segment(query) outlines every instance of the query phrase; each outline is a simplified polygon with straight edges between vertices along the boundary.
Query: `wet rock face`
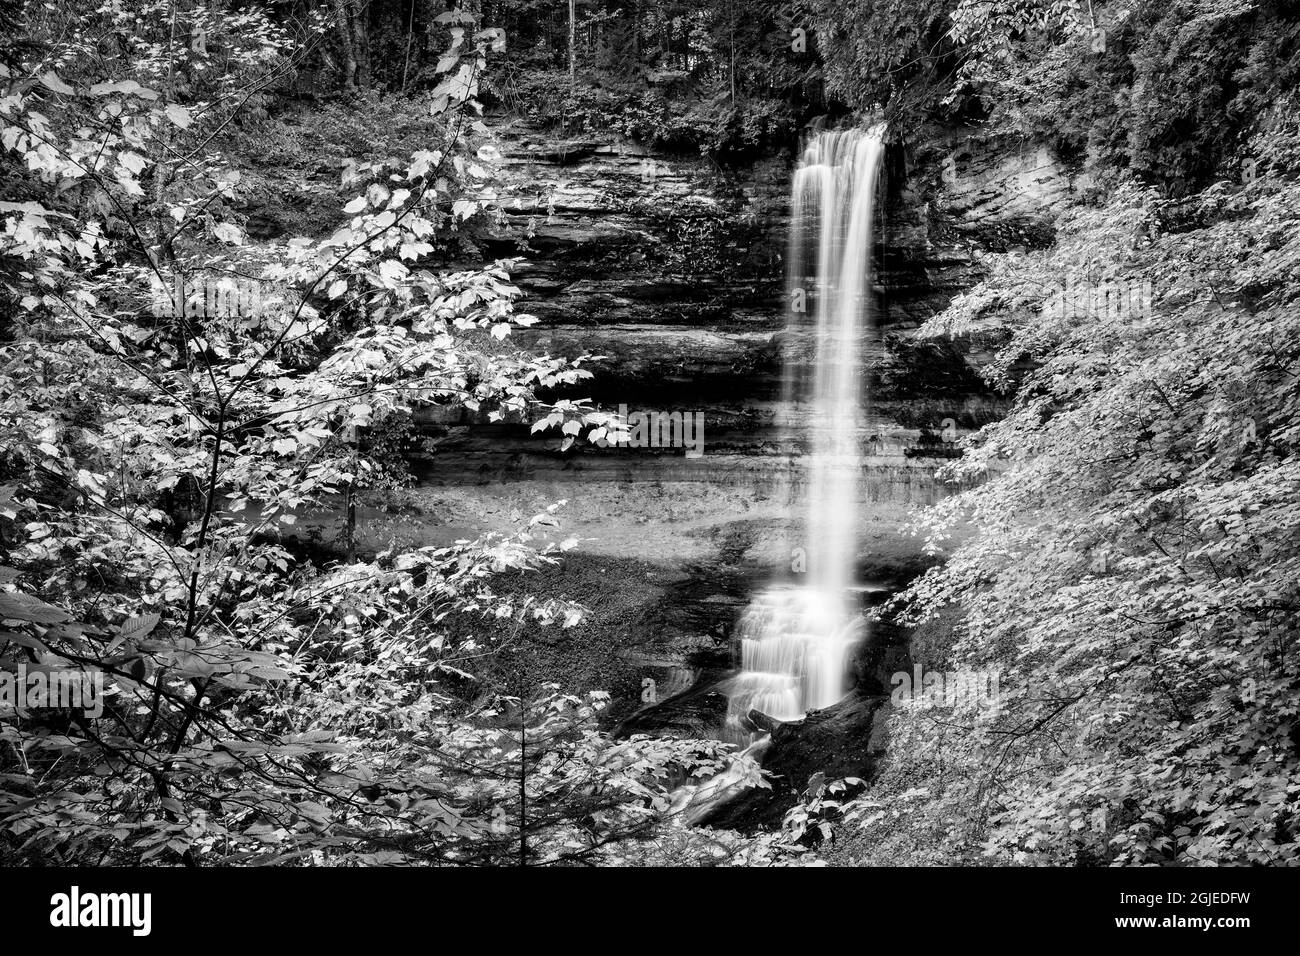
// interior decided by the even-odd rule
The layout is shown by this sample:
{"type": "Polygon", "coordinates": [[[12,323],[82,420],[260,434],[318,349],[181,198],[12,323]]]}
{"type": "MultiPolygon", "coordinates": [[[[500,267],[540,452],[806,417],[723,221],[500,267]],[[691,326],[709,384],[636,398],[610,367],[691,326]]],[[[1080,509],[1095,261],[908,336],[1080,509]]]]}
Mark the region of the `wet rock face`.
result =
{"type": "MultiPolygon", "coordinates": [[[[696,399],[707,404],[722,393],[734,399],[768,399],[779,395],[780,339],[793,309],[786,292],[785,257],[792,156],[773,157],[739,170],[723,171],[700,157],[658,154],[628,142],[566,141],[516,123],[497,126],[503,223],[485,245],[492,254],[522,256],[512,275],[527,295],[525,307],[544,321],[518,340],[534,348],[569,353],[583,349],[608,356],[592,387],[598,398],[614,394],[634,400],[662,399],[669,390],[682,402],[696,399]]],[[[966,178],[938,204],[928,202],[923,186],[935,179],[933,151],[903,151],[886,180],[888,194],[875,264],[877,320],[882,330],[909,333],[979,277],[966,241],[955,235],[936,242],[941,223],[966,214],[974,222],[1021,213],[1034,203],[1011,198],[975,210],[966,178]]],[[[971,175],[982,183],[980,197],[1014,185],[1010,171],[1000,176],[982,171],[971,175]]]]}
{"type": "Polygon", "coordinates": [[[1091,177],[1078,171],[1077,165],[1055,154],[1043,144],[961,128],[930,128],[922,130],[915,144],[897,148],[890,167],[891,187],[887,243],[899,251],[904,261],[918,259],[917,251],[928,246],[934,250],[975,249],[1002,251],[1020,246],[1034,249],[1051,243],[1055,220],[1065,207],[1093,188],[1091,177]]]}
{"type": "MultiPolygon", "coordinates": [[[[792,156],[773,156],[746,168],[724,171],[697,155],[660,154],[614,138],[571,140],[521,123],[488,119],[494,135],[502,215],[489,234],[475,240],[491,255],[519,257],[511,273],[525,295],[518,307],[542,321],[511,339],[538,353],[604,356],[578,391],[607,408],[703,415],[703,457],[688,459],[676,448],[598,449],[579,444],[562,453],[555,436],[534,436],[526,425],[492,424],[463,412],[426,416],[421,424],[429,449],[413,463],[423,489],[438,494],[462,534],[505,528],[465,507],[486,497],[572,498],[565,526],[583,537],[582,549],[682,567],[684,562],[777,571],[788,566],[802,513],[798,503],[808,410],[789,404],[784,356],[800,349],[799,333],[787,329],[792,312],[784,278],[792,156]]],[[[980,277],[975,241],[951,224],[990,216],[1005,226],[1055,197],[1057,185],[1037,187],[1039,199],[984,199],[1015,179],[1016,163],[991,150],[958,169],[957,184],[945,182],[945,158],[961,135],[941,130],[927,145],[890,148],[875,253],[877,340],[869,349],[870,407],[860,435],[865,452],[861,542],[866,565],[910,564],[920,545],[900,531],[910,508],[931,503],[955,490],[934,480],[934,469],[956,453],[956,438],[1002,415],[1006,400],[990,392],[978,374],[988,344],[917,340],[915,329],[980,277]]],[[[1026,166],[1026,182],[1056,184],[1060,177],[1026,166]]]]}
{"type": "Polygon", "coordinates": [[[781,233],[770,226],[773,216],[783,216],[784,185],[778,159],[756,168],[750,180],[725,175],[698,156],[656,155],[627,142],[558,141],[548,134],[515,125],[498,126],[503,223],[484,245],[494,255],[523,256],[511,274],[527,298],[521,306],[543,321],[517,339],[522,346],[552,353],[605,355],[590,390],[596,401],[710,404],[743,388],[760,397],[779,379],[779,362],[774,362],[772,337],[784,324],[773,308],[782,288],[781,233]]]}
{"type": "MultiPolygon", "coordinates": [[[[675,448],[599,449],[579,444],[561,453],[558,437],[532,435],[526,425],[491,424],[462,411],[422,419],[428,449],[413,462],[420,484],[413,495],[431,518],[400,530],[419,544],[512,529],[549,502],[568,499],[557,535],[580,538],[557,580],[568,589],[590,564],[604,587],[638,593],[637,609],[591,594],[600,611],[588,631],[560,636],[531,667],[589,688],[615,692],[609,718],[626,731],[710,736],[718,730],[727,702],[716,686],[735,666],[730,629],[751,593],[794,570],[793,555],[802,539],[801,464],[810,424],[804,410],[787,402],[784,356],[801,348],[798,331],[790,331],[784,264],[792,157],[774,157],[740,171],[722,172],[700,157],[659,154],[612,140],[567,140],[525,125],[489,122],[498,140],[502,219],[479,243],[492,256],[519,258],[511,274],[525,295],[517,308],[542,320],[512,340],[537,353],[602,355],[594,377],[574,392],[610,408],[703,414],[703,456],[691,459],[675,448]]],[[[895,589],[926,565],[919,541],[903,532],[910,511],[954,492],[934,479],[935,468],[955,454],[955,438],[1004,414],[1005,400],[989,391],[978,374],[988,344],[920,341],[914,330],[980,277],[976,248],[994,248],[1026,223],[1045,224],[1063,186],[1055,168],[971,146],[969,162],[947,183],[944,160],[959,137],[947,132],[924,147],[898,147],[889,156],[875,255],[877,338],[868,350],[870,408],[860,435],[865,456],[859,534],[860,575],[895,589]],[[1028,184],[1024,197],[998,193],[1028,184]]],[[[768,765],[782,780],[775,800],[752,797],[729,818],[735,826],[779,818],[817,770],[835,776],[868,776],[880,746],[882,667],[905,652],[876,643],[857,667],[857,695],[774,733],[768,765]]]]}
{"type": "MultiPolygon", "coordinates": [[[[603,356],[581,393],[604,406],[703,412],[715,452],[762,460],[791,451],[780,447],[783,434],[800,431],[799,410],[783,407],[783,356],[791,345],[786,329],[793,305],[787,294],[784,266],[792,156],[771,157],[744,169],[724,171],[697,155],[668,155],[612,139],[567,140],[517,121],[492,124],[502,219],[481,244],[491,255],[519,257],[511,276],[526,295],[519,307],[542,321],[514,338],[523,348],[553,354],[603,356]]],[[[938,179],[930,152],[917,157],[904,150],[886,184],[889,194],[878,235],[875,296],[882,341],[874,350],[871,376],[872,416],[862,441],[877,443],[887,465],[933,467],[958,435],[1002,414],[1002,399],[988,392],[976,371],[986,356],[979,347],[912,344],[913,331],[979,275],[965,240],[934,241],[942,217],[925,200],[923,184],[938,179]]],[[[481,467],[495,454],[470,422],[446,422],[441,466],[451,467],[460,451],[481,467]]],[[[554,468],[546,439],[515,449],[496,477],[554,468]]],[[[648,474],[658,477],[661,464],[647,457],[648,474]]],[[[570,458],[564,468],[592,466],[570,458]]],[[[966,201],[963,191],[949,198],[959,206],[966,201]]],[[[1020,210],[1009,200],[999,208],[1020,210]]]]}
{"type": "Polygon", "coordinates": [[[1056,216],[1074,197],[1077,191],[1087,187],[1087,181],[1075,177],[1044,145],[976,140],[957,143],[945,159],[946,212],[953,220],[955,228],[972,236],[978,236],[999,225],[1022,224],[1033,230],[1047,229],[1056,216]]]}

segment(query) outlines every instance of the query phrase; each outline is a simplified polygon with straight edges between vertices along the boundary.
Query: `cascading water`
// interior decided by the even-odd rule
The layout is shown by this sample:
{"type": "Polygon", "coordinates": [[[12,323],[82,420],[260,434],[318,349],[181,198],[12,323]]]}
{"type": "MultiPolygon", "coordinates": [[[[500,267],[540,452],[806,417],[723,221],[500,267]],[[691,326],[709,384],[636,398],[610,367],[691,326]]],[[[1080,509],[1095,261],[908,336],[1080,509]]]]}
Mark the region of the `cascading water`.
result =
{"type": "Polygon", "coordinates": [[[811,304],[812,322],[794,305],[787,343],[804,341],[811,327],[810,357],[787,345],[787,382],[792,383],[790,398],[806,403],[808,428],[806,535],[802,551],[806,559],[806,578],[797,586],[774,586],[757,595],[739,621],[743,670],[729,683],[728,736],[743,740],[751,732],[746,716],[752,708],[778,720],[793,720],[837,702],[845,695],[850,654],[863,632],[853,587],[861,470],[860,429],[863,413],[862,371],[864,346],[870,335],[870,264],[876,183],[883,147],[883,126],[863,130],[823,131],[809,141],[793,178],[788,301],[811,304]]]}

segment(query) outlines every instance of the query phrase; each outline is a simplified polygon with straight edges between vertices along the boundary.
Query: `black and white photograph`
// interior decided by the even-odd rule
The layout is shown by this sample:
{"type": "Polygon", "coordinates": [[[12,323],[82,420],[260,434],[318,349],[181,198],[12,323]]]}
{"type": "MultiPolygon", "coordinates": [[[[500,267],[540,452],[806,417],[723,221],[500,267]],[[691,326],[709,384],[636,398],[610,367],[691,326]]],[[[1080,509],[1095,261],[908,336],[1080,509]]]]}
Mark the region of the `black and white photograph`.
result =
{"type": "MultiPolygon", "coordinates": [[[[1000,926],[1041,919],[1063,938],[1242,941],[1284,919],[1300,834],[1300,1],[1244,0],[0,0],[0,882],[6,926],[87,940],[190,939],[194,904],[248,924],[313,909],[325,936],[380,899],[416,917],[435,887],[512,885],[475,924],[487,933],[513,895],[584,884],[657,925],[711,905],[760,929],[816,894],[828,920],[854,922],[854,893],[882,918],[939,923],[959,899],[1000,926]],[[635,871],[672,869],[674,884],[633,882],[635,871]]],[[[577,893],[536,911],[581,910],[577,893]]],[[[460,905],[439,889],[441,920],[460,905]]]]}

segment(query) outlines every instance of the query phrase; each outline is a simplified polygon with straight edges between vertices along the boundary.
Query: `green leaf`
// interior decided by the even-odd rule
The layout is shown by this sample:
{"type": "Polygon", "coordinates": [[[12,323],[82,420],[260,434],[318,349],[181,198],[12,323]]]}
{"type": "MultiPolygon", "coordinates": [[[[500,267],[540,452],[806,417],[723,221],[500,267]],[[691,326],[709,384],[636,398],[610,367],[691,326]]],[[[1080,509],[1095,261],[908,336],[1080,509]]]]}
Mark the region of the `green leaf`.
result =
{"type": "Polygon", "coordinates": [[[46,624],[60,623],[70,620],[70,614],[31,596],[15,592],[0,593],[0,619],[11,619],[46,624]]]}
{"type": "Polygon", "coordinates": [[[70,86],[59,78],[54,72],[50,71],[41,75],[40,80],[41,84],[52,91],[58,93],[68,95],[74,94],[75,90],[70,86]]]}
{"type": "Polygon", "coordinates": [[[149,635],[156,627],[160,620],[160,615],[156,613],[148,613],[143,615],[132,617],[123,622],[119,630],[119,636],[126,641],[138,641],[149,635]]]}

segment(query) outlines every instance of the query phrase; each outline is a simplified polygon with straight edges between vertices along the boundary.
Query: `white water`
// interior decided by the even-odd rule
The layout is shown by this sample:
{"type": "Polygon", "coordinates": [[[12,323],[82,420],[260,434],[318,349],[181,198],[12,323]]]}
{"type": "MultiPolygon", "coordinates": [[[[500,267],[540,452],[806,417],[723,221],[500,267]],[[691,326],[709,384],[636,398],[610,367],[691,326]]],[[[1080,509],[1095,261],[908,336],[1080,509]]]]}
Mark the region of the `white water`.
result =
{"type": "MultiPolygon", "coordinates": [[[[756,596],[739,622],[743,670],[729,683],[728,734],[745,737],[744,717],[752,708],[779,720],[798,720],[809,710],[827,707],[845,697],[850,654],[863,633],[853,588],[861,473],[860,427],[863,411],[863,351],[871,331],[869,302],[873,212],[884,128],[820,132],[808,143],[793,178],[788,302],[798,302],[804,289],[813,334],[811,374],[802,374],[803,360],[798,354],[787,355],[787,381],[796,383],[798,400],[807,403],[808,429],[806,528],[802,547],[807,569],[796,586],[772,586],[756,596]]],[[[789,330],[791,343],[808,334],[807,316],[793,310],[789,330]]]]}

